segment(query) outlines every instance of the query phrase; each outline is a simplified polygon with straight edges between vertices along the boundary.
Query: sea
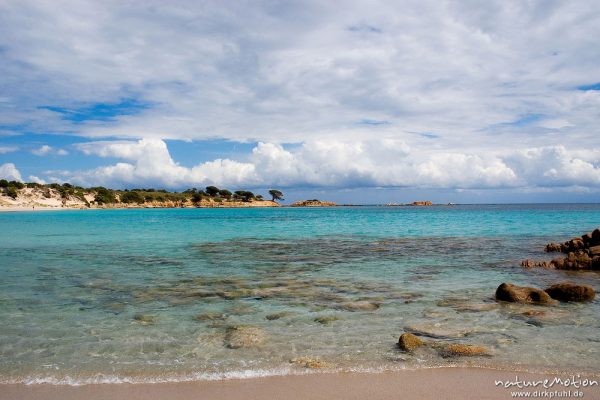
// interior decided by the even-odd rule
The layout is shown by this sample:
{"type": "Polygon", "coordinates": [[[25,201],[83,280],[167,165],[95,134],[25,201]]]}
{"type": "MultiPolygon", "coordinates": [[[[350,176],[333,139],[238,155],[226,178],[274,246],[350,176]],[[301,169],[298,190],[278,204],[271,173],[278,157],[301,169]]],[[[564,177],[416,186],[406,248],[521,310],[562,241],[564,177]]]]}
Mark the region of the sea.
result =
{"type": "Polygon", "coordinates": [[[504,282],[541,288],[563,281],[589,284],[600,290],[600,271],[575,272],[520,267],[523,259],[550,260],[554,255],[543,252],[545,243],[565,241],[600,227],[600,204],[522,204],[518,205],[459,205],[420,207],[369,206],[309,208],[149,209],[80,210],[0,213],[0,383],[82,384],[116,382],[174,382],[344,371],[372,372],[454,366],[473,366],[526,371],[598,372],[600,368],[600,298],[588,303],[562,303],[551,306],[500,304],[493,299],[496,288],[504,282]],[[473,344],[487,348],[485,356],[452,357],[438,349],[449,344],[473,344]],[[398,337],[405,332],[414,332],[431,344],[408,354],[397,347],[398,337]]]}

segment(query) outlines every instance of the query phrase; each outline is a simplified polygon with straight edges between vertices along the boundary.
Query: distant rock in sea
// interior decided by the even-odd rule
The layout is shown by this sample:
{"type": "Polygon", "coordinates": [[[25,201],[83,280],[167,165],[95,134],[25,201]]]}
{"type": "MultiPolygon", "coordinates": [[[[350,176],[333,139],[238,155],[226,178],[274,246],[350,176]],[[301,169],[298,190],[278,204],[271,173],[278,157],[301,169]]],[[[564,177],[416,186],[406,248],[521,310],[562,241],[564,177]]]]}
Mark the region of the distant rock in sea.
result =
{"type": "Polygon", "coordinates": [[[322,201],[321,201],[317,199],[314,199],[310,200],[298,201],[290,205],[290,207],[328,207],[337,206],[337,204],[332,202],[322,201]]]}

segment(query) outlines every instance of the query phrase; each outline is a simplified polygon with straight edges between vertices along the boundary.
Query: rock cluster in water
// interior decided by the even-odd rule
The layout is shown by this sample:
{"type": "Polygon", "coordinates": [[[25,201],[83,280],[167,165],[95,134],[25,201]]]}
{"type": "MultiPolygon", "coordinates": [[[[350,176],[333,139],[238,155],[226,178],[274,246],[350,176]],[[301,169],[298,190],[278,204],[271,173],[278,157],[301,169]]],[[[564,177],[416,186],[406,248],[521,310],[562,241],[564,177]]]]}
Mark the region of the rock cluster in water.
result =
{"type": "Polygon", "coordinates": [[[545,252],[560,252],[567,255],[564,257],[558,257],[550,261],[525,260],[520,264],[524,267],[537,267],[567,270],[600,270],[600,229],[595,229],[592,233],[588,233],[570,240],[563,243],[550,243],[545,246],[545,252]]]}
{"type": "MultiPolygon", "coordinates": [[[[595,229],[592,233],[588,233],[560,244],[556,243],[550,243],[545,246],[545,252],[561,252],[567,254],[566,257],[561,257],[548,261],[525,260],[520,264],[524,267],[539,267],[566,270],[600,270],[600,229],[595,229]]],[[[544,305],[552,304],[557,301],[568,302],[581,302],[590,301],[595,298],[595,289],[589,285],[566,282],[560,282],[549,287],[544,290],[536,288],[519,286],[503,282],[497,289],[495,295],[496,300],[508,302],[544,305]]]]}

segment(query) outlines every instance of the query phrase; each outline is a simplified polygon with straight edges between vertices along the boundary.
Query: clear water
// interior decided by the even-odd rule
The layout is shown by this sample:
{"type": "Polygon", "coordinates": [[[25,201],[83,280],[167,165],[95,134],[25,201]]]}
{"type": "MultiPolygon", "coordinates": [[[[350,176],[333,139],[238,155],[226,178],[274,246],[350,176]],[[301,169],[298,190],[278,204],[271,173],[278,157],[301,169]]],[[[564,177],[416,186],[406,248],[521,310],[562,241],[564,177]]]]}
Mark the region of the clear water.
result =
{"type": "Polygon", "coordinates": [[[374,370],[455,365],[482,365],[544,370],[597,371],[600,366],[600,301],[585,304],[563,304],[551,307],[499,305],[492,300],[495,289],[502,281],[538,287],[565,280],[588,283],[600,290],[600,273],[523,269],[518,264],[524,258],[549,258],[542,250],[544,243],[569,239],[600,226],[600,205],[489,205],[483,206],[242,209],[161,209],[0,213],[0,381],[61,383],[165,381],[315,372],[292,360],[305,357],[322,361],[321,370],[374,370]],[[494,355],[464,359],[444,358],[435,350],[421,350],[408,355],[395,347],[399,334],[409,329],[426,331],[438,342],[486,345],[494,355]],[[233,349],[226,347],[228,326],[260,327],[265,339],[261,346],[233,349]],[[545,315],[534,317],[522,315],[527,310],[545,311],[545,315]]]}

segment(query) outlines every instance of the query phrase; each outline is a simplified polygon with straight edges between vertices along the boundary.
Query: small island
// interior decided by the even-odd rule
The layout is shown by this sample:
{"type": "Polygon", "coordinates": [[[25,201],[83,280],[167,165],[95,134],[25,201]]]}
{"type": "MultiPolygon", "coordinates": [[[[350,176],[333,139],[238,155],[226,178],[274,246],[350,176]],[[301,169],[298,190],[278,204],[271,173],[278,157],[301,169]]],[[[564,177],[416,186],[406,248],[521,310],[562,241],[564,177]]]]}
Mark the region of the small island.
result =
{"type": "Polygon", "coordinates": [[[337,206],[337,204],[332,202],[322,201],[321,201],[317,199],[311,199],[313,200],[308,200],[298,201],[291,204],[290,207],[332,207],[337,206]]]}

